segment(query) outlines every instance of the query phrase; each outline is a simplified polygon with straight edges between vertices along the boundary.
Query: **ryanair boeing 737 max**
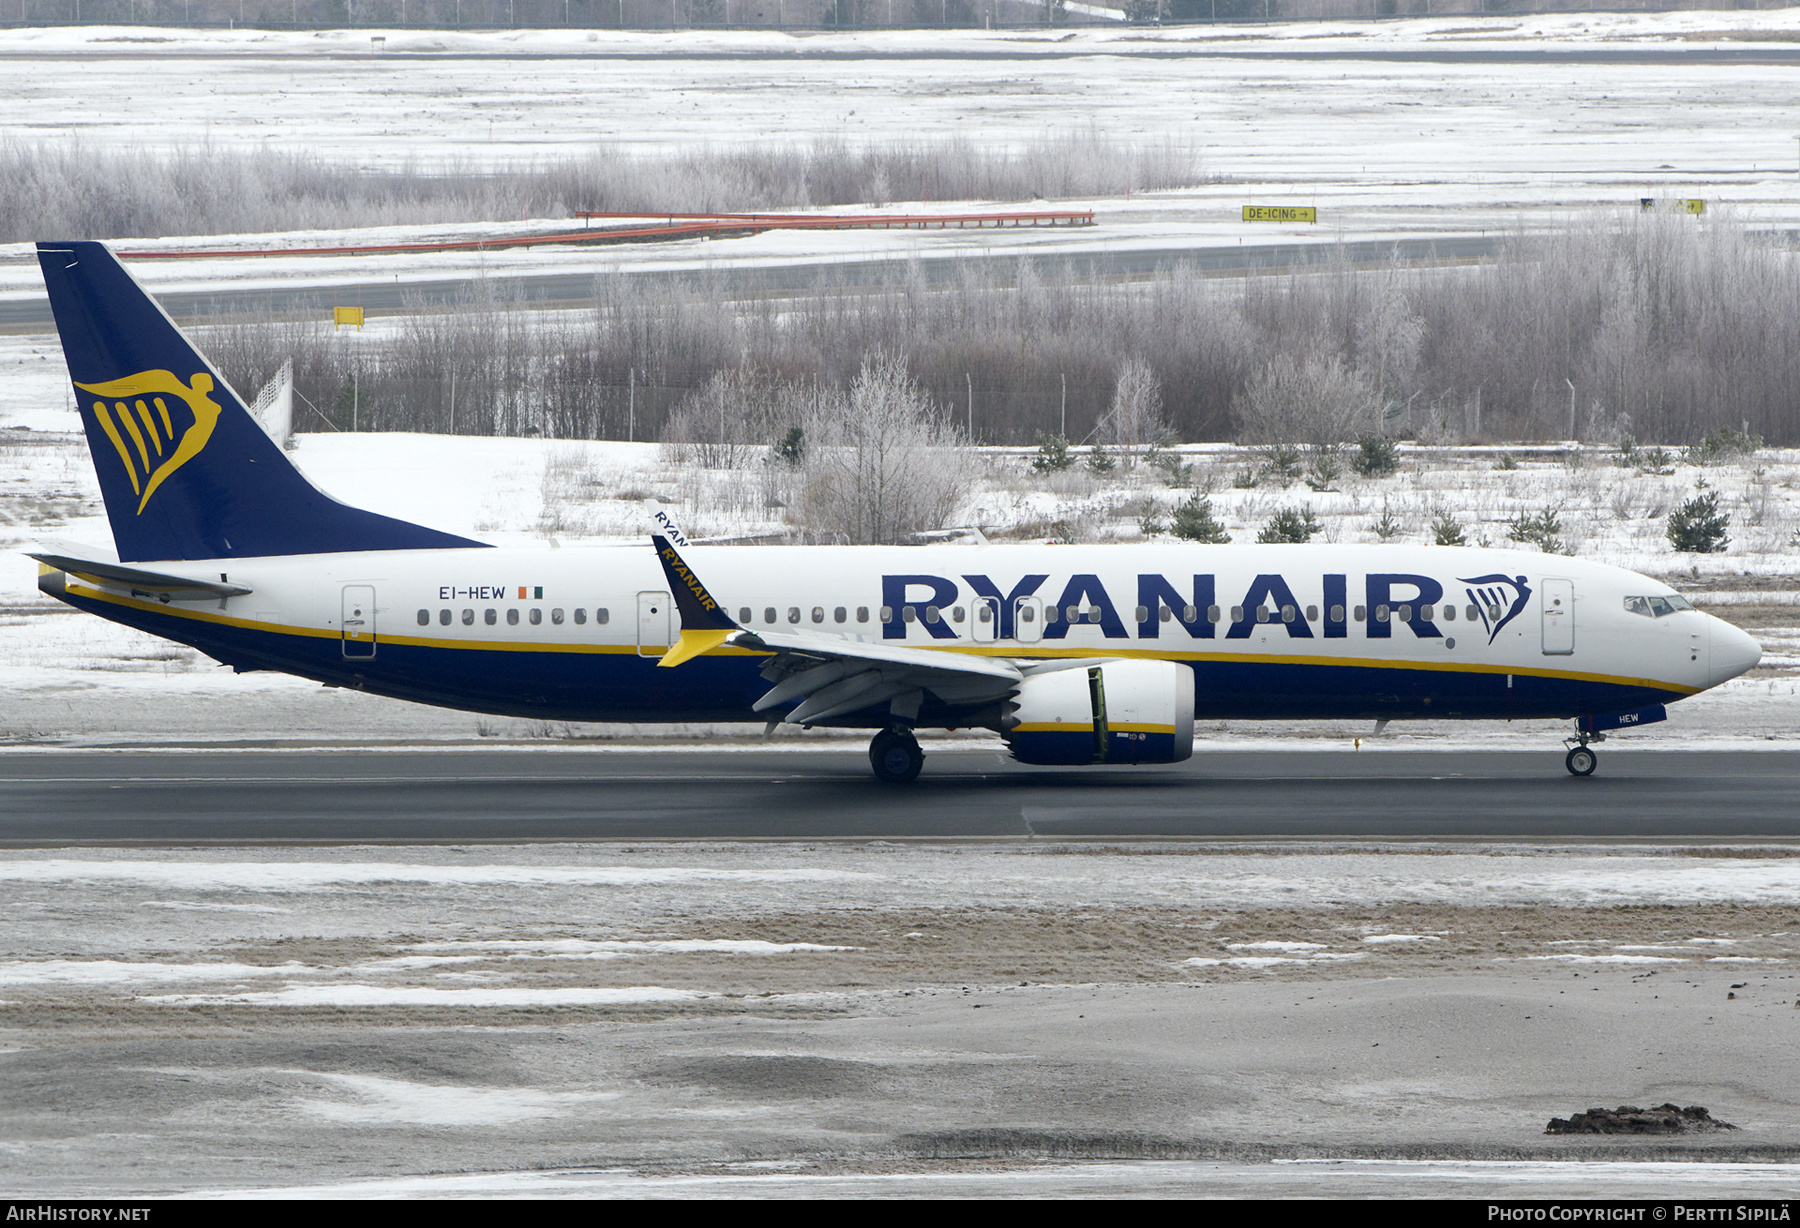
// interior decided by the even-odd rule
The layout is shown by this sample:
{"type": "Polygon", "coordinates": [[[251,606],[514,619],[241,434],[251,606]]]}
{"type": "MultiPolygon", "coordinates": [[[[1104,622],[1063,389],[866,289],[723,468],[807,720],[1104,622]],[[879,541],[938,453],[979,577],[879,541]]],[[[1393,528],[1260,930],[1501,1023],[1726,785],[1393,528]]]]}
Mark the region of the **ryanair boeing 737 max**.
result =
{"type": "Polygon", "coordinates": [[[1008,545],[893,547],[691,547],[667,520],[648,545],[553,549],[503,549],[339,504],[309,484],[207,361],[99,242],[39,243],[42,268],[114,536],[115,550],[51,545],[37,550],[41,590],[75,607],[194,647],[239,670],[276,670],[402,699],[486,713],[580,721],[676,722],[748,720],[871,728],[873,770],[883,781],[910,781],[922,767],[916,727],[993,729],[1017,759],[1031,764],[1165,764],[1189,757],[1196,718],[1574,718],[1567,767],[1586,776],[1597,762],[1589,744],[1611,731],[1664,719],[1664,706],[1744,673],[1761,658],[1757,643],[1649,578],[1599,563],[1517,551],[1409,546],[1008,545]]]}

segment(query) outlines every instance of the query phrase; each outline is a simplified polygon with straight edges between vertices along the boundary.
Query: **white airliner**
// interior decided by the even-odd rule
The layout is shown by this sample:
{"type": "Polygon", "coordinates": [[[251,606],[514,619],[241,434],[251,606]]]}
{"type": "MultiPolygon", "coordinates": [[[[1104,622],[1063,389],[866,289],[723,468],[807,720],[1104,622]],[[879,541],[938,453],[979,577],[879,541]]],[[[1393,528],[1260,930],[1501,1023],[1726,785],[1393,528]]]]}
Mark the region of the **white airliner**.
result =
{"type": "Polygon", "coordinates": [[[743,721],[870,728],[873,771],[884,782],[911,781],[923,765],[915,728],[992,729],[1023,763],[1154,765],[1190,756],[1195,718],[1573,718],[1567,769],[1585,777],[1607,732],[1663,720],[1666,705],[1742,674],[1761,659],[1755,641],[1649,578],[1604,564],[1520,551],[1405,546],[1005,545],[890,547],[691,546],[666,519],[645,545],[505,550],[338,504],[309,485],[210,365],[100,243],[39,243],[40,259],[112,527],[116,549],[49,544],[38,550],[41,590],[80,609],[192,646],[239,670],[277,670],[387,696],[478,712],[579,721],[743,721]]]}

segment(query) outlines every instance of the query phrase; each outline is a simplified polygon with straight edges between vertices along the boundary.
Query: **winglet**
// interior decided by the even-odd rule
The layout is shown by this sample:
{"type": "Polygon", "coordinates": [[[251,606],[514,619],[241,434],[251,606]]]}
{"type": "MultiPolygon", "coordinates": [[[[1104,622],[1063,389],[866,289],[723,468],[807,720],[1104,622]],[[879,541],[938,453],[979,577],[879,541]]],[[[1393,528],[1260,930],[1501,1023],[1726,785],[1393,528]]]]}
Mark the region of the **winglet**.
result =
{"type": "Polygon", "coordinates": [[[718,647],[740,629],[682,559],[667,537],[657,532],[652,539],[680,615],[680,638],[658,662],[658,667],[672,667],[718,647]]]}

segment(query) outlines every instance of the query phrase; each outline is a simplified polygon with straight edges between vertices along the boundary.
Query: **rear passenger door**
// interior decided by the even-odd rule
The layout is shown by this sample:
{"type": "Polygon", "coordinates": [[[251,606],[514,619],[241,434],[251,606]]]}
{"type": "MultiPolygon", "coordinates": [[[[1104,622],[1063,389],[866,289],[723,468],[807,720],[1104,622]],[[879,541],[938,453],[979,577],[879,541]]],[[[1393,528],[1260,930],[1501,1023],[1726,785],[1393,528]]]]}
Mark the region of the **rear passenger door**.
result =
{"type": "Polygon", "coordinates": [[[343,588],[341,622],[342,656],[348,659],[367,659],[376,656],[376,620],[375,591],[372,586],[348,585],[343,588]]]}

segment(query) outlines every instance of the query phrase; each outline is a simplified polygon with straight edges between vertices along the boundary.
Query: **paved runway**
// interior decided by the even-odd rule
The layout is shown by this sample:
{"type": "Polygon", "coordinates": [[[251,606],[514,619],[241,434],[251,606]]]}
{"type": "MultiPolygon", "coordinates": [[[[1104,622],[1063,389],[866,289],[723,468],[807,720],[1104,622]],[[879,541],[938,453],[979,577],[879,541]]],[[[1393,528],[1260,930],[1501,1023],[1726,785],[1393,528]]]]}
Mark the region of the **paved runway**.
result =
{"type": "MultiPolygon", "coordinates": [[[[1504,240],[1499,235],[1447,235],[1429,238],[1328,243],[1279,243],[1202,245],[1073,253],[1055,250],[995,258],[1003,275],[1025,261],[1046,277],[1059,278],[1067,268],[1090,280],[1143,278],[1161,268],[1185,265],[1206,273],[1230,273],[1343,260],[1356,264],[1393,259],[1469,263],[1496,254],[1504,240]]],[[[881,284],[900,275],[911,263],[929,284],[948,284],[968,268],[968,254],[914,257],[904,255],[866,260],[690,269],[653,269],[620,273],[639,284],[700,283],[731,299],[784,298],[881,284]]],[[[471,278],[399,280],[160,293],[154,297],[180,323],[212,316],[307,311],[352,296],[368,312],[396,312],[453,303],[472,292],[479,282],[471,278]]],[[[548,274],[504,279],[527,302],[543,309],[585,304],[594,296],[594,272],[548,274]]],[[[50,328],[52,321],[47,296],[0,302],[0,329],[50,328]]]]}
{"type": "Polygon", "coordinates": [[[1600,774],[1583,781],[1566,776],[1556,745],[1539,752],[1363,751],[1213,751],[1176,766],[1098,770],[1034,769],[982,751],[929,752],[924,777],[909,787],[875,783],[861,752],[774,750],[335,751],[17,752],[0,757],[0,844],[45,846],[81,842],[434,842],[631,838],[862,838],[1047,836],[1284,838],[1775,839],[1800,836],[1800,752],[1602,751],[1600,774]]]}

